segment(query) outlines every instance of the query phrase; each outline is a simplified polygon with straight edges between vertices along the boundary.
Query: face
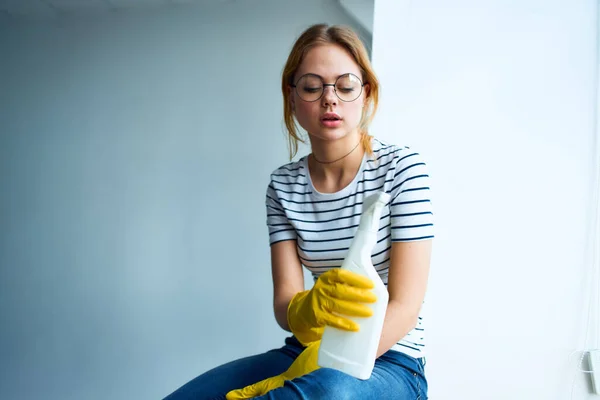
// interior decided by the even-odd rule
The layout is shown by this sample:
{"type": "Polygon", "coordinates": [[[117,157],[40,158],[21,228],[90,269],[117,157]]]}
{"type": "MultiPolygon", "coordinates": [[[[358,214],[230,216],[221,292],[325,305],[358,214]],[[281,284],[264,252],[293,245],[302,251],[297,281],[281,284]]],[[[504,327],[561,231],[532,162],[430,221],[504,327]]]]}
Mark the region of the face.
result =
{"type": "Polygon", "coordinates": [[[357,134],[363,108],[368,90],[368,85],[362,88],[356,78],[362,79],[359,66],[348,52],[339,45],[318,45],[307,52],[294,77],[294,81],[298,87],[290,87],[290,100],[295,110],[294,114],[298,122],[308,133],[312,143],[316,140],[331,141],[357,134]],[[353,101],[343,101],[337,96],[333,86],[323,86],[323,93],[320,99],[313,101],[303,100],[318,97],[319,89],[322,85],[319,76],[326,85],[337,83],[336,88],[338,95],[346,100],[354,98],[360,92],[359,96],[353,101]]]}

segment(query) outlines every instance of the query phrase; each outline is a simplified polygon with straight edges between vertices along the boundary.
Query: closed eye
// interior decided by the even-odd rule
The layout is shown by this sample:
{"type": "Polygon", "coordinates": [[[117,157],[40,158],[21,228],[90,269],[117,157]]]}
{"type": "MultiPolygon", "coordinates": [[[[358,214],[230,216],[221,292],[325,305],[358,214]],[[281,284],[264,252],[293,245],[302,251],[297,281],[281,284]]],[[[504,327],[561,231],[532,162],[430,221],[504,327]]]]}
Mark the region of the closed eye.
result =
{"type": "Polygon", "coordinates": [[[322,89],[319,87],[305,87],[304,86],[303,91],[310,93],[315,93],[320,91],[322,89]]]}

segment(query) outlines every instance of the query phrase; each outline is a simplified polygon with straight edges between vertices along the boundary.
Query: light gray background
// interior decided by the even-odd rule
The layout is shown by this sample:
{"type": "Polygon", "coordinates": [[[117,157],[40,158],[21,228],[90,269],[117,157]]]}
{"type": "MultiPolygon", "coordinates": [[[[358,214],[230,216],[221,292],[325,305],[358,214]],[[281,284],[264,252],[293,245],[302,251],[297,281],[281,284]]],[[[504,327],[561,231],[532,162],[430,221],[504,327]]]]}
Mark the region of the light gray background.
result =
{"type": "Polygon", "coordinates": [[[281,346],[285,335],[273,317],[268,237],[265,222],[264,198],[270,172],[289,158],[282,126],[281,71],[296,36],[314,22],[355,24],[345,11],[334,1],[278,1],[272,0],[125,12],[99,16],[87,15],[48,21],[14,21],[0,25],[0,266],[0,399],[158,399],[208,368],[235,358],[281,346]]]}

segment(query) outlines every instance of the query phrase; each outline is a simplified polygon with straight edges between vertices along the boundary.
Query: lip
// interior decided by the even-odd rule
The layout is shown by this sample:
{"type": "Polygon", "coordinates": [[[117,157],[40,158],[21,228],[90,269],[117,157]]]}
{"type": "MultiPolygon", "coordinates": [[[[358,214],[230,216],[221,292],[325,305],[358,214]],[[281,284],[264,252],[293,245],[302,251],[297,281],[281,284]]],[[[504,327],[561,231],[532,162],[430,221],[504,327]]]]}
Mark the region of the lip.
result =
{"type": "Polygon", "coordinates": [[[323,119],[325,120],[321,120],[321,126],[327,128],[332,128],[332,129],[341,127],[342,121],[343,120],[331,120],[323,119]]]}
{"type": "Polygon", "coordinates": [[[337,113],[329,112],[324,114],[321,117],[321,121],[331,120],[335,119],[336,120],[340,120],[342,119],[337,113]]]}

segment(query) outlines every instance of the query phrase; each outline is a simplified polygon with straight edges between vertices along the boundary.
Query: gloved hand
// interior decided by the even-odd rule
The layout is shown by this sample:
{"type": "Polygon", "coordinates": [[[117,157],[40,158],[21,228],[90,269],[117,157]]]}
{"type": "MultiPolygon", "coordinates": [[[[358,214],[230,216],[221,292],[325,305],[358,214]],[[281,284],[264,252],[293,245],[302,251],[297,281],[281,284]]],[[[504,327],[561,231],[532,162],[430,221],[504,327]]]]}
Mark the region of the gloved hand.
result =
{"type": "Polygon", "coordinates": [[[317,364],[320,341],[317,341],[310,344],[296,359],[289,368],[289,369],[280,375],[268,378],[252,385],[236,390],[231,391],[226,394],[226,400],[232,400],[247,399],[263,395],[272,390],[283,386],[286,380],[291,380],[314,371],[319,368],[317,364]]]}
{"type": "Polygon", "coordinates": [[[368,317],[372,315],[372,310],[366,305],[361,303],[373,303],[377,301],[376,294],[370,290],[375,286],[371,279],[356,273],[338,268],[334,268],[321,275],[311,290],[300,292],[293,297],[288,306],[287,317],[289,327],[299,341],[305,346],[320,339],[325,325],[333,326],[343,330],[354,331],[359,331],[359,325],[339,314],[356,317],[368,317]]]}

